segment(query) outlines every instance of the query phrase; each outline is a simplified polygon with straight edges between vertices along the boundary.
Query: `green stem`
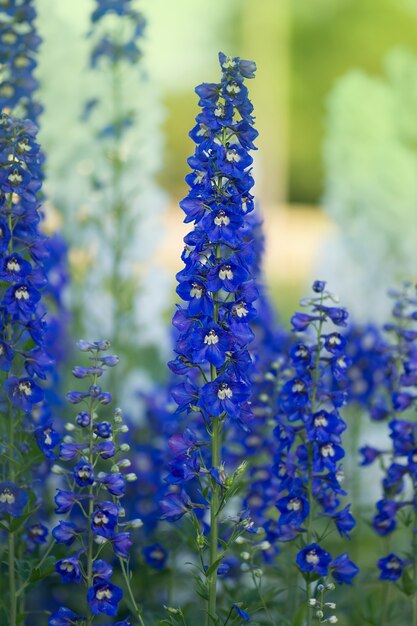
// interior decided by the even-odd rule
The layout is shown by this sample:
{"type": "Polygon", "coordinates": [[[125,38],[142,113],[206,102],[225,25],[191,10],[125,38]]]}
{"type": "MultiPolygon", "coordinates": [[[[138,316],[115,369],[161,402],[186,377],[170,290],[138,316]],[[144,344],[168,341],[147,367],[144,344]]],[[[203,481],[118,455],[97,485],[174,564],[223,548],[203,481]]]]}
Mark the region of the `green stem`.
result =
{"type": "Polygon", "coordinates": [[[9,579],[9,590],[10,612],[10,620],[9,622],[10,626],[16,626],[16,608],[17,604],[16,589],[15,559],[15,537],[13,532],[9,532],[8,539],[8,559],[9,571],[8,575],[9,579]]]}
{"type": "MultiPolygon", "coordinates": [[[[218,523],[219,495],[219,486],[216,481],[212,478],[212,486],[210,506],[210,560],[209,565],[210,567],[215,563],[218,558],[218,523]]],[[[214,568],[209,577],[209,589],[208,612],[206,619],[206,625],[216,622],[217,580],[217,568],[214,568]]],[[[218,467],[220,464],[221,430],[221,425],[218,419],[214,419],[212,426],[211,451],[212,463],[212,467],[218,467]]]]}
{"type": "Polygon", "coordinates": [[[141,611],[138,606],[135,600],[134,595],[131,588],[128,573],[127,573],[124,561],[119,557],[119,560],[125,583],[129,596],[131,603],[140,624],[140,626],[145,626],[141,613],[141,611]]]}

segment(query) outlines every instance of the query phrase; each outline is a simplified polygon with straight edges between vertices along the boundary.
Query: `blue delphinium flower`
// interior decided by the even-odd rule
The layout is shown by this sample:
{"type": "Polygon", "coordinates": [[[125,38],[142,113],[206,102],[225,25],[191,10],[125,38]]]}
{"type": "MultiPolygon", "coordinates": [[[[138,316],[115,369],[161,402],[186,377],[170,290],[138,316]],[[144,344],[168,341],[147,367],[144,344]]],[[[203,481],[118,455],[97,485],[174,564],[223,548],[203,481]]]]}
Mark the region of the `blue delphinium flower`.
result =
{"type": "Polygon", "coordinates": [[[0,109],[31,120],[36,123],[42,109],[41,105],[36,101],[35,96],[39,84],[35,76],[35,71],[37,64],[37,51],[41,41],[35,26],[36,13],[34,0],[14,0],[7,3],[3,3],[0,18],[0,61],[3,73],[2,83],[0,89],[0,109]]]}
{"type": "MultiPolygon", "coordinates": [[[[130,447],[119,441],[120,436],[128,430],[122,419],[120,410],[116,409],[111,419],[104,422],[98,418],[103,406],[109,404],[111,397],[97,383],[106,370],[118,363],[118,357],[103,355],[110,347],[109,342],[90,342],[80,341],[79,348],[89,355],[90,364],[86,367],[76,366],[73,371],[75,378],[85,380],[88,386],[88,392],[73,391],[66,394],[70,402],[83,405],[81,411],[76,415],[75,424],[68,424],[69,434],[60,445],[59,457],[62,463],[72,465],[69,469],[55,464],[55,471],[66,476],[70,489],[58,489],[55,498],[56,514],[68,514],[65,520],[60,520],[51,533],[56,543],[79,548],[77,552],[71,552],[56,562],[55,569],[64,583],[85,583],[87,604],[84,610],[84,615],[97,615],[101,613],[113,616],[117,614],[119,604],[123,596],[122,589],[110,581],[114,570],[109,563],[98,556],[106,549],[108,559],[118,558],[124,579],[129,584],[128,566],[129,550],[132,544],[129,529],[136,523],[124,521],[120,500],[125,490],[125,483],[137,479],[133,472],[125,473],[124,469],[130,467],[130,461],[119,456],[130,447]],[[104,423],[105,437],[104,442],[99,433],[104,423]],[[79,511],[83,512],[84,524],[79,523],[79,511]],[[106,471],[105,460],[110,464],[110,471],[106,471]],[[72,514],[76,521],[67,518],[72,514]],[[100,471],[95,469],[100,461],[100,471]]],[[[49,624],[60,623],[61,616],[59,612],[50,618],[49,624]]],[[[61,607],[62,619],[67,619],[67,609],[61,607]]]]}
{"type": "Polygon", "coordinates": [[[313,286],[314,296],[301,302],[311,311],[295,313],[291,320],[297,341],[290,350],[290,365],[278,396],[275,434],[277,446],[273,471],[278,480],[276,506],[279,512],[278,520],[264,525],[267,540],[271,542],[300,540],[302,546],[297,555],[296,562],[306,581],[308,599],[311,595],[312,572],[321,577],[333,576],[337,583],[349,581],[359,571],[345,553],[334,559],[322,545],[329,532],[329,522],[333,522],[340,535],[347,537],[356,523],[348,505],[341,509],[341,496],[347,495],[342,487],[343,473],[340,461],[344,458],[341,436],[347,426],[338,410],[346,402],[347,368],[350,362],[345,353],[346,342],[338,330],[345,327],[348,315],[345,309],[335,305],[335,298],[326,290],[324,281],[316,281],[313,286]]]}
{"type": "Polygon", "coordinates": [[[390,547],[395,549],[396,530],[401,528],[402,541],[398,546],[398,554],[392,552],[378,560],[379,579],[394,582],[411,598],[415,598],[415,591],[410,592],[410,577],[413,582],[413,590],[416,585],[414,560],[417,548],[417,540],[415,530],[417,523],[417,425],[413,414],[417,406],[417,298],[410,285],[406,284],[402,290],[393,290],[389,293],[394,300],[392,319],[384,328],[389,338],[386,342],[386,358],[389,363],[389,370],[386,380],[385,398],[382,398],[384,407],[378,420],[382,423],[387,420],[390,445],[381,450],[366,445],[361,449],[364,459],[363,465],[370,465],[375,459],[379,459],[384,472],[382,483],[383,496],[376,504],[376,512],[371,522],[376,533],[382,537],[390,537],[390,547]],[[401,556],[404,545],[404,533],[408,528],[410,551],[401,556]]]}
{"type": "MultiPolygon", "coordinates": [[[[244,79],[253,78],[256,67],[253,62],[227,57],[221,52],[219,58],[222,71],[221,81],[216,84],[201,84],[196,89],[202,109],[190,134],[196,145],[195,154],[188,161],[193,171],[185,178],[190,186],[189,194],[180,204],[186,215],[185,222],[194,222],[194,230],[185,237],[185,249],[182,256],[185,266],[177,275],[178,283],[177,292],[187,305],[178,309],[172,321],[178,332],[176,349],[177,357],[170,363],[171,371],[184,379],[172,392],[180,414],[187,412],[190,430],[184,436],[191,442],[185,450],[177,433],[171,443],[172,457],[168,482],[181,485],[182,493],[170,493],[161,502],[164,519],[176,520],[190,511],[200,529],[199,512],[206,507],[210,508],[209,550],[208,560],[209,574],[205,582],[209,598],[208,612],[216,617],[216,586],[218,559],[219,514],[228,500],[228,490],[239,480],[243,467],[228,475],[222,463],[222,444],[232,424],[246,425],[253,418],[249,403],[251,360],[247,348],[254,336],[249,324],[255,315],[254,303],[258,294],[253,280],[255,255],[251,246],[253,234],[249,226],[253,205],[250,151],[257,133],[253,126],[252,108],[244,79]],[[206,486],[200,491],[197,480],[206,486]]],[[[204,544],[200,541],[201,560],[206,559],[204,544]]],[[[242,529],[247,521],[236,522],[242,529]]]]}

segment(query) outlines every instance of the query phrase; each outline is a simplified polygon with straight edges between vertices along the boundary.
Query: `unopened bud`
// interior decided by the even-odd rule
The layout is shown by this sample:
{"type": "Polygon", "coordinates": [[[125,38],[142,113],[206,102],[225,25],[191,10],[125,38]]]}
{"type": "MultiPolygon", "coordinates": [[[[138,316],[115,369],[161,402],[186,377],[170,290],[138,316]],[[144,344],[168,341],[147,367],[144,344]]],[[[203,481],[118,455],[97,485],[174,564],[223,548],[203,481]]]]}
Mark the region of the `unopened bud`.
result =
{"type": "Polygon", "coordinates": [[[136,474],[132,472],[125,475],[125,480],[128,482],[133,482],[137,480],[137,476],[136,474]]]}

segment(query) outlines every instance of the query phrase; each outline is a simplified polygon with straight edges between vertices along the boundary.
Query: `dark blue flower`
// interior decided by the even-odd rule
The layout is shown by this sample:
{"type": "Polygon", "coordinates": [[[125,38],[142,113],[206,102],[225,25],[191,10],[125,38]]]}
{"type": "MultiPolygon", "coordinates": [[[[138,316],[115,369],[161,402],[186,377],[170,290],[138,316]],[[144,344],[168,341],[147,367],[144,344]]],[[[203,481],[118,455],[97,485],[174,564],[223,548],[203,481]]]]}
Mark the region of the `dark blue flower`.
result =
{"type": "Polygon", "coordinates": [[[382,580],[387,580],[393,582],[399,579],[402,575],[404,566],[406,562],[396,555],[392,553],[378,560],[378,568],[381,570],[379,578],[382,580]]]}
{"type": "Polygon", "coordinates": [[[239,617],[243,619],[244,621],[248,622],[250,621],[250,617],[248,613],[241,608],[240,607],[238,604],[234,603],[233,606],[233,608],[239,617]]]}
{"type": "Polygon", "coordinates": [[[94,472],[92,466],[88,463],[83,461],[79,461],[74,468],[73,474],[76,482],[79,486],[83,487],[91,485],[94,483],[94,472]]]}
{"type": "Polygon", "coordinates": [[[21,378],[14,376],[10,376],[3,385],[13,406],[27,412],[31,411],[34,404],[41,402],[44,396],[43,390],[35,383],[33,379],[27,377],[21,378]]]}
{"type": "Polygon", "coordinates": [[[160,570],[164,569],[167,559],[168,554],[165,548],[159,543],[155,543],[142,549],[143,553],[146,563],[155,569],[160,570]]]}
{"type": "Polygon", "coordinates": [[[76,539],[80,530],[75,523],[67,521],[60,520],[57,525],[52,531],[52,535],[57,543],[61,543],[67,545],[71,545],[76,539]]]}
{"type": "Polygon", "coordinates": [[[98,502],[92,516],[91,527],[94,533],[106,537],[111,537],[113,534],[118,521],[119,507],[112,502],[103,501],[105,502],[98,502]]]}
{"type": "Polygon", "coordinates": [[[330,564],[329,568],[332,576],[338,584],[352,584],[352,579],[359,573],[359,569],[353,561],[351,561],[347,552],[345,552],[334,559],[330,564]]]}
{"type": "Polygon", "coordinates": [[[124,595],[122,589],[106,580],[100,580],[92,586],[94,587],[89,588],[87,592],[87,601],[92,612],[96,615],[101,613],[113,616],[117,615],[118,605],[124,595]]]}
{"type": "Polygon", "coordinates": [[[313,571],[322,576],[327,575],[332,558],[330,554],[315,543],[311,543],[300,551],[298,553],[296,559],[297,564],[302,571],[307,572],[313,571]]]}
{"type": "Polygon", "coordinates": [[[180,493],[170,493],[164,497],[160,504],[162,511],[161,519],[169,521],[176,521],[182,517],[187,512],[192,509],[192,504],[190,499],[184,491],[180,493]]]}
{"type": "Polygon", "coordinates": [[[61,581],[64,583],[69,583],[71,582],[80,583],[82,579],[82,575],[79,562],[79,554],[77,554],[60,560],[55,563],[55,570],[61,577],[61,581]]]}
{"type": "Polygon", "coordinates": [[[73,626],[85,619],[66,607],[61,607],[49,617],[48,622],[48,626],[73,626]]]}
{"type": "Polygon", "coordinates": [[[0,484],[0,515],[8,514],[17,518],[21,516],[25,507],[28,502],[28,493],[23,489],[19,487],[11,481],[7,480],[0,484]]]}

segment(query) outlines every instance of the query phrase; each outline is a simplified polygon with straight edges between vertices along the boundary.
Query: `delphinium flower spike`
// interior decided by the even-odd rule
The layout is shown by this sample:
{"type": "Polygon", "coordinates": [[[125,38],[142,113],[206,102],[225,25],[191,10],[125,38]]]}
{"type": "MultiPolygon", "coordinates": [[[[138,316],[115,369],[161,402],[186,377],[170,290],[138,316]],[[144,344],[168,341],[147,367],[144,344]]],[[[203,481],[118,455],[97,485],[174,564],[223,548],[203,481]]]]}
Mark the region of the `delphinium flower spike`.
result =
{"type": "Polygon", "coordinates": [[[41,40],[36,30],[35,23],[36,13],[34,0],[7,0],[1,4],[0,19],[0,62],[2,69],[2,80],[0,88],[0,109],[15,116],[29,119],[36,123],[42,111],[42,107],[35,97],[39,84],[35,76],[35,71],[37,64],[37,53],[41,40]]]}
{"type": "MultiPolygon", "coordinates": [[[[36,77],[38,51],[42,40],[37,32],[36,23],[37,14],[34,0],[7,0],[1,4],[0,17],[0,64],[2,71],[2,79],[0,87],[0,109],[15,117],[31,120],[39,129],[39,120],[43,107],[38,100],[39,90],[39,82],[36,77]]],[[[69,316],[63,295],[68,280],[67,257],[67,250],[65,242],[60,234],[45,227],[45,208],[39,213],[41,220],[40,229],[51,235],[38,244],[36,254],[43,267],[45,278],[43,293],[44,310],[39,312],[46,323],[44,338],[44,346],[57,365],[65,359],[68,345],[67,336],[69,316]]],[[[44,391],[44,400],[41,413],[38,420],[46,429],[59,402],[59,385],[60,379],[58,367],[49,367],[47,381],[42,384],[44,391]]],[[[37,161],[37,176],[42,180],[45,157],[40,148],[30,154],[31,146],[25,144],[26,138],[21,143],[20,152],[37,161]]],[[[39,198],[44,196],[39,188],[39,198]]]]}
{"type": "Polygon", "coordinates": [[[207,598],[206,624],[220,624],[217,602],[217,574],[227,548],[245,528],[251,528],[250,520],[240,515],[233,524],[229,522],[228,541],[222,540],[228,525],[221,523],[220,515],[229,499],[236,492],[244,466],[239,466],[229,475],[222,456],[222,443],[231,422],[244,424],[251,419],[249,374],[251,362],[247,347],[254,336],[248,324],[256,315],[254,304],[257,294],[252,275],[253,254],[250,238],[245,239],[248,217],[253,208],[253,197],[250,192],[253,182],[250,172],[252,157],[248,154],[258,133],[253,127],[252,107],[244,80],[253,78],[256,67],[253,62],[227,57],[220,52],[219,57],[222,73],[221,81],[216,84],[202,84],[196,88],[202,110],[196,118],[197,123],[190,135],[197,145],[195,153],[188,161],[193,170],[186,178],[190,186],[190,193],[180,204],[186,215],[185,222],[194,222],[194,229],[185,238],[184,269],[179,272],[177,292],[186,303],[186,308],[179,307],[172,321],[179,332],[176,351],[178,356],[170,365],[173,372],[185,380],[172,391],[180,413],[187,412],[188,424],[184,434],[173,436],[170,441],[172,454],[169,482],[181,486],[181,491],[169,494],[162,502],[163,518],[174,522],[188,512],[194,521],[202,575],[198,580],[201,595],[207,598]],[[199,519],[201,507],[209,507],[209,527],[207,537],[199,519]]]}
{"type": "Polygon", "coordinates": [[[66,479],[66,484],[58,489],[55,497],[56,513],[62,516],[52,533],[56,543],[65,546],[63,555],[55,564],[55,570],[63,583],[83,584],[86,601],[77,609],[85,615],[74,614],[68,607],[62,607],[49,618],[49,625],[53,626],[67,615],[76,623],[81,622],[87,626],[91,626],[98,615],[116,616],[124,591],[111,580],[113,575],[112,560],[118,559],[122,575],[128,592],[127,601],[138,622],[143,623],[140,609],[137,605],[130,586],[129,551],[132,544],[129,530],[137,525],[137,520],[125,521],[123,516],[124,512],[121,502],[127,481],[136,480],[136,474],[124,472],[131,462],[122,455],[130,447],[120,439],[128,429],[123,422],[121,411],[117,408],[108,420],[102,420],[100,413],[112,400],[111,395],[100,387],[99,380],[106,370],[117,365],[118,357],[106,353],[111,345],[106,341],[89,342],[81,340],[78,344],[81,351],[89,355],[90,363],[86,366],[78,366],[73,369],[74,377],[88,381],[87,391],[72,391],[67,394],[68,401],[80,407],[74,423],[70,422],[67,427],[69,434],[60,446],[59,457],[62,463],[55,466],[55,471],[66,479]]]}
{"type": "Polygon", "coordinates": [[[146,22],[132,0],[94,0],[89,34],[91,83],[88,87],[91,97],[86,103],[82,118],[85,123],[84,136],[90,136],[89,152],[93,155],[92,174],[88,179],[89,195],[83,232],[75,234],[88,242],[89,249],[95,248],[97,257],[91,270],[85,273],[77,294],[80,308],[84,315],[80,322],[88,333],[94,332],[98,322],[116,350],[122,357],[120,367],[111,373],[110,386],[123,396],[125,408],[137,407],[137,385],[138,371],[151,369],[153,359],[143,360],[141,346],[147,342],[147,352],[155,352],[155,363],[159,360],[166,341],[162,310],[170,305],[165,299],[168,291],[160,287],[165,278],[160,269],[156,272],[153,252],[162,231],[158,222],[164,199],[154,179],[159,162],[159,107],[145,67],[142,51],[146,22]]]}
{"type": "MultiPolygon", "coordinates": [[[[383,539],[387,553],[378,560],[379,578],[384,581],[394,582],[412,602],[412,625],[417,625],[417,452],[417,425],[414,412],[417,408],[417,298],[411,286],[406,284],[402,290],[392,290],[390,294],[394,301],[392,321],[385,325],[386,332],[392,337],[387,347],[387,356],[390,361],[390,374],[386,382],[387,396],[384,401],[380,421],[388,420],[390,445],[382,449],[368,445],[362,446],[363,465],[367,466],[378,460],[384,472],[382,483],[383,495],[378,501],[372,523],[373,528],[383,539]],[[408,536],[406,543],[408,547],[404,550],[404,539],[408,536]]],[[[384,594],[384,606],[387,602],[387,594],[384,594]]]]}
{"type": "Polygon", "coordinates": [[[53,363],[46,350],[46,334],[48,330],[43,294],[47,285],[45,274],[45,259],[46,237],[39,231],[40,215],[40,204],[38,193],[41,187],[41,165],[40,148],[36,140],[36,128],[30,120],[19,121],[3,113],[0,118],[0,277],[1,323],[0,334],[1,418],[0,422],[2,453],[0,468],[0,517],[8,535],[8,550],[9,570],[8,574],[9,596],[2,595],[1,601],[9,601],[10,624],[15,625],[17,601],[19,595],[19,606],[24,607],[24,593],[27,583],[22,575],[16,576],[16,550],[32,549],[46,540],[47,527],[34,522],[32,515],[40,506],[36,493],[40,484],[33,473],[43,459],[36,452],[37,446],[47,458],[54,457],[53,449],[61,439],[50,421],[39,424],[35,421],[42,408],[44,393],[41,386],[53,363]],[[26,516],[25,526],[22,525],[22,513],[26,516]]]}
{"type": "MultiPolygon", "coordinates": [[[[338,329],[345,326],[348,315],[346,309],[337,306],[334,297],[326,290],[324,281],[316,281],[313,285],[314,296],[301,302],[309,312],[297,312],[291,319],[293,331],[297,333],[298,340],[291,350],[292,375],[282,387],[278,400],[277,426],[274,432],[278,443],[274,471],[279,480],[277,506],[279,516],[275,528],[266,538],[271,541],[295,541],[299,548],[296,560],[298,568],[305,580],[307,600],[314,610],[317,602],[317,586],[313,593],[312,584],[318,580],[326,587],[328,574],[338,583],[349,583],[359,570],[345,552],[334,559],[323,546],[332,527],[337,529],[341,537],[348,537],[355,524],[349,505],[341,508],[340,496],[347,495],[342,486],[343,473],[341,463],[344,456],[341,435],[347,426],[338,411],[346,401],[346,374],[349,362],[345,354],[345,341],[338,329]],[[333,331],[329,325],[337,326],[333,331]]],[[[328,621],[327,617],[315,611],[320,623],[328,621]]],[[[313,611],[309,608],[307,623],[312,624],[313,611]]]]}

